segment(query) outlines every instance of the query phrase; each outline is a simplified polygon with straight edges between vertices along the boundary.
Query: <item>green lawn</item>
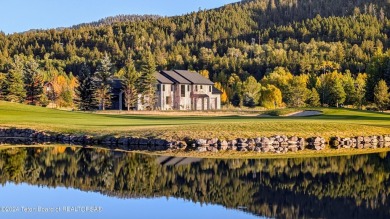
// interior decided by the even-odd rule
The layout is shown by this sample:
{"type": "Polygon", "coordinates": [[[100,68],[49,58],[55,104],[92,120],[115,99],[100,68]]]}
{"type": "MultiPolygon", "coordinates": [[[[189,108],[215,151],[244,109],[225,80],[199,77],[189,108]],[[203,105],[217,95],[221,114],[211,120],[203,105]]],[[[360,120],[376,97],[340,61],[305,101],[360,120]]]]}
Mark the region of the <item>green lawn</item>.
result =
{"type": "Polygon", "coordinates": [[[367,135],[390,134],[390,114],[344,109],[335,109],[319,108],[324,114],[320,116],[315,116],[302,118],[290,117],[259,117],[237,116],[174,116],[152,115],[130,115],[100,114],[77,112],[70,112],[5,102],[0,102],[0,127],[22,127],[48,131],[72,133],[84,133],[94,135],[121,135],[170,138],[182,138],[186,137],[193,138],[209,138],[216,137],[229,139],[237,137],[246,137],[269,136],[278,134],[295,135],[307,137],[320,135],[327,138],[333,136],[344,136],[367,135]]]}

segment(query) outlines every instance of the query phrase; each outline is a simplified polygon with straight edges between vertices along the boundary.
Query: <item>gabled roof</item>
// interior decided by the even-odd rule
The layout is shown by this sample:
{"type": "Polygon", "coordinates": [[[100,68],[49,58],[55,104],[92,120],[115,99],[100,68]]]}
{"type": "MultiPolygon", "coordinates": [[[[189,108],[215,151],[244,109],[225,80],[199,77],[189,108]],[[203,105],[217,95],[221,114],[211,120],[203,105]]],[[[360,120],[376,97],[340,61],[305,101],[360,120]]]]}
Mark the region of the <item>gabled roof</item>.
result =
{"type": "Polygon", "coordinates": [[[223,94],[223,92],[218,89],[217,88],[213,86],[212,89],[212,94],[223,94]]]}
{"type": "Polygon", "coordinates": [[[156,72],[156,78],[158,82],[158,83],[163,84],[173,84],[174,82],[166,77],[167,76],[162,75],[160,72],[156,72]]]}
{"type": "Polygon", "coordinates": [[[208,79],[204,77],[198,73],[194,73],[189,71],[183,70],[174,70],[174,72],[175,72],[184,78],[191,82],[191,84],[209,85],[214,85],[214,83],[208,79]]]}
{"type": "Polygon", "coordinates": [[[178,74],[174,71],[161,71],[160,73],[164,76],[166,77],[174,83],[183,84],[191,84],[191,82],[185,79],[185,78],[178,74]]]}

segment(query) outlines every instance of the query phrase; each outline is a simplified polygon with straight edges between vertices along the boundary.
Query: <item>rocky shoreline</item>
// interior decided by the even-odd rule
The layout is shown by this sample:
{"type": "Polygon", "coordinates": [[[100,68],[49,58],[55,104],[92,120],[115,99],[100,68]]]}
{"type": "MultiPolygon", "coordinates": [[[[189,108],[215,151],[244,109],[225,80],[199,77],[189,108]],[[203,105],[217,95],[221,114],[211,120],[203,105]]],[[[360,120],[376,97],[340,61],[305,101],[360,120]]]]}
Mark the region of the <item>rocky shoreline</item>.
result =
{"type": "Polygon", "coordinates": [[[163,139],[147,138],[119,137],[105,136],[96,137],[84,135],[74,135],[54,133],[47,133],[30,129],[0,128],[0,144],[8,144],[15,145],[17,144],[26,145],[58,143],[85,146],[98,145],[110,149],[118,149],[130,151],[169,151],[184,150],[202,152],[237,151],[246,152],[251,151],[261,153],[282,153],[295,152],[303,150],[315,150],[319,151],[329,147],[334,149],[347,148],[345,149],[381,148],[390,147],[390,135],[378,136],[360,136],[347,138],[335,137],[327,140],[319,136],[305,138],[294,136],[289,137],[284,135],[268,137],[246,138],[241,138],[230,140],[222,140],[217,138],[207,139],[192,139],[168,141],[163,139]]]}

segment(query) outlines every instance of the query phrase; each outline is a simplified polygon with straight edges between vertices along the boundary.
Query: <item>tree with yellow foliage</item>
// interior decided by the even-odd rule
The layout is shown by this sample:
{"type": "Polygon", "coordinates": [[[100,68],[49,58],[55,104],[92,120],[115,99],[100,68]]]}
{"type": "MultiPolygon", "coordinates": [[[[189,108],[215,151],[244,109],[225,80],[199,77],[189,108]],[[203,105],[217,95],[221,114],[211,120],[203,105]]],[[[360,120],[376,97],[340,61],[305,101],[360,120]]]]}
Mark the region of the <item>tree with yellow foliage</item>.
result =
{"type": "Polygon", "coordinates": [[[207,70],[201,70],[200,69],[199,74],[208,79],[209,79],[209,71],[207,70]]]}
{"type": "Polygon", "coordinates": [[[228,98],[226,90],[224,89],[220,82],[216,82],[214,85],[216,88],[222,92],[221,97],[221,102],[222,104],[226,104],[228,102],[228,98]]]}
{"type": "Polygon", "coordinates": [[[261,92],[260,102],[262,106],[267,108],[268,109],[273,109],[282,106],[282,93],[280,89],[275,86],[271,84],[268,84],[270,85],[263,86],[261,92]]]}

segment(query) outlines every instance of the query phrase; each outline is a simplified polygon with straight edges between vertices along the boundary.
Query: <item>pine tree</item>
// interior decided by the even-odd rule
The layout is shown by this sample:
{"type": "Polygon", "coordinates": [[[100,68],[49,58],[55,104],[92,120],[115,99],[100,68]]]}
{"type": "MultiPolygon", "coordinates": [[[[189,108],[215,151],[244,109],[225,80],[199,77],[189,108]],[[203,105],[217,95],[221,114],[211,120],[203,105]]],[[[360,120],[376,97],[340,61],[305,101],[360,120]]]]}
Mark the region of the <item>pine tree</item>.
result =
{"type": "Polygon", "coordinates": [[[99,108],[102,110],[106,110],[106,106],[110,106],[111,96],[111,82],[113,78],[112,67],[112,65],[109,57],[107,53],[105,53],[105,55],[101,61],[100,64],[97,69],[94,76],[95,89],[94,93],[95,97],[99,104],[99,108]]]}
{"type": "Polygon", "coordinates": [[[142,95],[142,99],[143,104],[145,104],[147,108],[152,109],[154,108],[154,104],[156,100],[155,96],[157,79],[156,79],[155,75],[156,71],[156,67],[154,59],[151,53],[150,52],[144,57],[143,62],[141,68],[141,75],[139,79],[139,82],[140,92],[142,95]]]}
{"type": "Polygon", "coordinates": [[[38,63],[34,60],[30,60],[25,63],[24,70],[24,81],[26,92],[26,100],[28,104],[34,105],[38,104],[41,97],[43,93],[43,77],[41,72],[40,71],[38,63]]]}
{"type": "Polygon", "coordinates": [[[384,80],[380,80],[374,89],[374,101],[378,109],[378,110],[382,111],[386,110],[389,104],[389,98],[388,87],[385,81],[384,80]]]}
{"type": "Polygon", "coordinates": [[[76,89],[76,93],[77,97],[76,101],[80,110],[90,110],[94,108],[96,104],[95,105],[94,94],[94,87],[92,77],[92,75],[88,66],[84,63],[81,67],[78,76],[79,85],[76,89]]]}
{"type": "Polygon", "coordinates": [[[242,99],[240,95],[238,94],[240,93],[235,92],[233,96],[232,95],[232,99],[231,101],[232,105],[237,107],[241,106],[242,99]]]}
{"type": "Polygon", "coordinates": [[[23,102],[26,97],[26,91],[24,87],[23,76],[23,74],[22,69],[11,69],[8,73],[5,80],[4,85],[4,92],[5,100],[13,102],[19,102],[19,103],[23,102]]]}
{"type": "Polygon", "coordinates": [[[307,99],[306,102],[309,105],[307,106],[314,107],[319,107],[320,105],[320,97],[316,89],[313,87],[310,91],[307,99]]]}
{"type": "Polygon", "coordinates": [[[136,85],[137,87],[138,80],[140,76],[138,72],[136,70],[132,59],[130,58],[126,61],[126,65],[123,69],[123,75],[121,76],[122,80],[123,91],[125,95],[125,103],[128,111],[137,101],[138,95],[136,85]]]}
{"type": "Polygon", "coordinates": [[[5,82],[6,74],[0,73],[0,100],[3,100],[4,98],[4,90],[5,82]]]}

